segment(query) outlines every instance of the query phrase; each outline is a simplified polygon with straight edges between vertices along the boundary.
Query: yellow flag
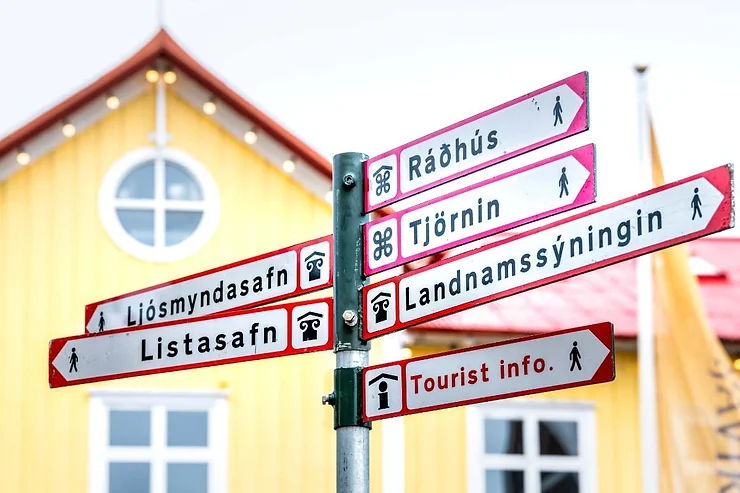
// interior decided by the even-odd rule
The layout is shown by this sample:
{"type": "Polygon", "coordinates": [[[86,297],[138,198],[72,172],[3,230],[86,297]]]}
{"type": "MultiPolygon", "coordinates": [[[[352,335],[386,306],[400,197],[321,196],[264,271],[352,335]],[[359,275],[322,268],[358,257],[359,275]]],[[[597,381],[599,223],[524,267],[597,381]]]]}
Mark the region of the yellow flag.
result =
{"type": "MultiPolygon", "coordinates": [[[[662,493],[740,493],[740,377],[734,369],[730,358],[709,324],[696,277],[691,273],[689,265],[689,245],[680,245],[653,254],[655,325],[656,375],[660,460],[661,464],[660,485],[662,493]]],[[[652,123],[650,127],[653,179],[655,186],[665,183],[652,123]]]]}

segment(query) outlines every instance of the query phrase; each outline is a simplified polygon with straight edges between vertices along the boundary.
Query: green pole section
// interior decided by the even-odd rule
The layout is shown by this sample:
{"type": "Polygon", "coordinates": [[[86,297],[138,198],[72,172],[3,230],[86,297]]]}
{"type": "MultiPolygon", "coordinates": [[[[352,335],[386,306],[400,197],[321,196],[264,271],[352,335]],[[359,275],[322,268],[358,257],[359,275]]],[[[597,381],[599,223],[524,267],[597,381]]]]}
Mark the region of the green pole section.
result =
{"type": "Polygon", "coordinates": [[[366,281],[363,275],[363,247],[362,226],[368,219],[364,213],[363,184],[363,162],[369,157],[360,153],[343,153],[335,156],[333,164],[334,270],[334,310],[336,367],[334,377],[334,394],[326,400],[334,405],[334,425],[336,432],[336,489],[337,493],[369,493],[369,426],[362,423],[362,403],[361,370],[368,364],[370,343],[361,341],[360,336],[362,324],[362,302],[361,289],[366,281]]]}

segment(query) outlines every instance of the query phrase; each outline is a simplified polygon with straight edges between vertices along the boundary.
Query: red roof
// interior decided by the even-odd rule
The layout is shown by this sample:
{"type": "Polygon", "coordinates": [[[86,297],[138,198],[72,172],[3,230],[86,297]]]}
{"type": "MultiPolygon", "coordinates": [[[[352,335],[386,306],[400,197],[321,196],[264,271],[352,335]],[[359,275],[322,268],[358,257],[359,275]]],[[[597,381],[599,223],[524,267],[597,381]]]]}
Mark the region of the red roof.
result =
{"type": "MultiPolygon", "coordinates": [[[[540,333],[606,321],[614,323],[616,337],[635,338],[637,329],[636,308],[636,260],[631,260],[507,298],[417,326],[413,330],[457,332],[516,333],[540,333]]],[[[711,325],[720,338],[727,340],[740,340],[740,268],[740,238],[724,238],[701,238],[689,244],[691,254],[712,264],[724,274],[719,276],[699,276],[702,295],[711,325]]]]}
{"type": "Polygon", "coordinates": [[[0,138],[0,157],[12,151],[50,126],[56,124],[71,112],[75,111],[113,88],[137,71],[150,65],[158,58],[162,57],[197,81],[218,99],[225,102],[241,115],[254,123],[324,176],[330,179],[332,174],[331,163],[258,109],[213,75],[181,48],[165,30],[160,30],[146,45],[128,59],[89,85],[42,114],[4,138],[0,138]]]}

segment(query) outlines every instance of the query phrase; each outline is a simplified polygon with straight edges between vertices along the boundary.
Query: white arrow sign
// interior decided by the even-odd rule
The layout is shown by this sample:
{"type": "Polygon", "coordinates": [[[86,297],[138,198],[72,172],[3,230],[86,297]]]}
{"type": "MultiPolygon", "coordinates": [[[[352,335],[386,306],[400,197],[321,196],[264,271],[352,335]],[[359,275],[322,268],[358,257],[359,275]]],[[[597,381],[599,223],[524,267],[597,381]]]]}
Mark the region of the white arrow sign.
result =
{"type": "Polygon", "coordinates": [[[167,321],[187,319],[237,309],[252,307],[323,289],[332,286],[332,235],[324,237],[192,275],[87,305],[85,309],[86,332],[102,332],[115,329],[150,325],[167,321]]]}
{"type": "Polygon", "coordinates": [[[363,416],[366,421],[512,397],[610,381],[615,377],[613,345],[613,325],[608,322],[585,327],[433,355],[366,368],[363,372],[364,398],[363,416]]]}
{"type": "Polygon", "coordinates": [[[363,287],[364,298],[363,337],[368,339],[475,306],[570,277],[729,228],[734,227],[733,178],[732,165],[726,165],[577,215],[469,252],[383,282],[363,287]]]}
{"type": "Polygon", "coordinates": [[[588,145],[468,187],[423,204],[372,221],[364,226],[365,242],[365,274],[370,275],[448,249],[594,202],[595,194],[594,145],[588,145]]]}
{"type": "Polygon", "coordinates": [[[333,305],[331,297],[238,312],[231,312],[203,317],[183,322],[168,322],[129,330],[123,329],[52,340],[49,349],[49,380],[51,388],[143,375],[297,354],[331,349],[333,345],[333,305]]]}
{"type": "Polygon", "coordinates": [[[492,165],[588,129],[588,73],[582,72],[440,130],[368,160],[365,169],[365,210],[369,212],[487,166],[492,165]]]}

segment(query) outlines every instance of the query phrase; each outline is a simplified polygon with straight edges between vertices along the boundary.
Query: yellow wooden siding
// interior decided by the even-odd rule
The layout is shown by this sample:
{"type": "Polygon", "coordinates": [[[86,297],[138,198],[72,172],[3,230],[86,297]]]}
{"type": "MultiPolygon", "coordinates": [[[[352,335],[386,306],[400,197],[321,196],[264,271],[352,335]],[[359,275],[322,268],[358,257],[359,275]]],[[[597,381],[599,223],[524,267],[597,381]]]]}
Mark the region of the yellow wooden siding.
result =
{"type": "MultiPolygon", "coordinates": [[[[151,264],[131,257],[116,246],[101,227],[97,205],[100,182],[112,163],[133,149],[151,145],[148,136],[154,129],[155,102],[153,85],[146,92],[0,184],[0,414],[0,492],[77,493],[87,491],[88,393],[91,388],[223,389],[229,390],[229,491],[236,493],[251,491],[331,491],[335,488],[334,439],[331,408],[320,405],[320,396],[331,389],[334,357],[331,352],[136,378],[50,391],[47,382],[48,339],[82,333],[84,304],[331,233],[331,208],[174,94],[168,94],[167,118],[172,147],[185,151],[205,165],[219,186],[222,218],[212,239],[192,257],[172,264],[151,264]]],[[[373,439],[373,492],[380,492],[379,436],[373,439]]]]}
{"type": "MultiPolygon", "coordinates": [[[[598,493],[640,492],[638,392],[637,385],[637,362],[635,353],[617,353],[616,380],[610,383],[576,388],[541,394],[530,398],[541,400],[576,401],[580,402],[589,401],[595,403],[598,493]]],[[[465,407],[437,411],[404,417],[406,442],[406,491],[430,493],[462,492],[467,491],[467,468],[466,417],[465,407]]],[[[439,352],[441,348],[414,348],[413,355],[417,356],[439,352]]]]}

